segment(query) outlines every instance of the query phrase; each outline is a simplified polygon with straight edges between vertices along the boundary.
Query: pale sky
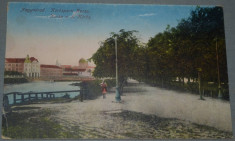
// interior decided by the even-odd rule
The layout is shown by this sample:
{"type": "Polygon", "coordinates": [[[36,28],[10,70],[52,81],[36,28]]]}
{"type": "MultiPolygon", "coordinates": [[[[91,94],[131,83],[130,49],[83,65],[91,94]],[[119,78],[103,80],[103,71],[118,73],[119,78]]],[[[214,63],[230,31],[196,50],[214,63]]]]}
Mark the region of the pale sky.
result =
{"type": "Polygon", "coordinates": [[[138,36],[142,42],[146,43],[149,38],[164,30],[168,24],[173,27],[177,25],[178,21],[183,18],[187,18],[190,14],[191,9],[192,11],[197,6],[171,6],[149,5],[132,5],[94,4],[77,4],[73,3],[67,4],[63,3],[59,4],[51,3],[10,2],[8,6],[6,57],[22,58],[27,56],[28,53],[30,57],[36,57],[41,64],[55,64],[57,59],[63,65],[77,65],[80,58],[84,58],[87,59],[91,57],[99,47],[99,43],[109,37],[111,32],[117,32],[121,29],[130,30],[135,30],[139,31],[138,36]]]}

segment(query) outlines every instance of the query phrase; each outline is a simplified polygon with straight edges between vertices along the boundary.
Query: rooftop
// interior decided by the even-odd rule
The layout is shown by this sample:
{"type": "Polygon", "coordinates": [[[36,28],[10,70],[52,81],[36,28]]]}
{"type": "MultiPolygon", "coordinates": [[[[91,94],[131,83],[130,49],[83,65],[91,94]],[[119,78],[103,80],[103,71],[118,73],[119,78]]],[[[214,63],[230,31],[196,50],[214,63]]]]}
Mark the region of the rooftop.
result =
{"type": "Polygon", "coordinates": [[[30,57],[30,60],[31,62],[35,61],[39,62],[38,59],[34,58],[35,57],[30,57]]]}
{"type": "Polygon", "coordinates": [[[25,59],[26,58],[5,58],[5,61],[8,63],[24,63],[25,59]]]}
{"type": "Polygon", "coordinates": [[[54,65],[49,65],[41,64],[40,67],[43,68],[50,68],[63,69],[61,67],[54,65]]]}
{"type": "MultiPolygon", "coordinates": [[[[5,61],[8,63],[24,63],[25,62],[25,58],[5,58],[5,61]]],[[[34,57],[30,57],[30,60],[31,62],[35,61],[39,62],[38,59],[37,59],[34,57]]]]}

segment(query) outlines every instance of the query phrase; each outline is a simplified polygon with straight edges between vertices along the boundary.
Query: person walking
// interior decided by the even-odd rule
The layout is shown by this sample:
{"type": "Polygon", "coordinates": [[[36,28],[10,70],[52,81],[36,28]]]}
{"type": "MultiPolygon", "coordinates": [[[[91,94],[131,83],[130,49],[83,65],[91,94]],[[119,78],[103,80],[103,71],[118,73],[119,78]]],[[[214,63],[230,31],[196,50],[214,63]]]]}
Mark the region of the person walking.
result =
{"type": "Polygon", "coordinates": [[[106,82],[103,81],[101,84],[102,91],[103,99],[107,98],[106,97],[107,90],[107,86],[106,82]]]}

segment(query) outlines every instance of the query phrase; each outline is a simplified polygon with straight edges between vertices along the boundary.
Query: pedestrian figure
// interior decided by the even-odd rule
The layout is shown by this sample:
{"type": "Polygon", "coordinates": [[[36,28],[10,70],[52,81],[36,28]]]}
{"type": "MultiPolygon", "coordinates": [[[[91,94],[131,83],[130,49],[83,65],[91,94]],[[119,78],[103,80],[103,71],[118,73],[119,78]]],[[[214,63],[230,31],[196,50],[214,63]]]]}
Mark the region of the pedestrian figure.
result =
{"type": "Polygon", "coordinates": [[[107,89],[107,85],[104,81],[99,85],[101,85],[103,98],[104,100],[106,97],[107,89]]]}

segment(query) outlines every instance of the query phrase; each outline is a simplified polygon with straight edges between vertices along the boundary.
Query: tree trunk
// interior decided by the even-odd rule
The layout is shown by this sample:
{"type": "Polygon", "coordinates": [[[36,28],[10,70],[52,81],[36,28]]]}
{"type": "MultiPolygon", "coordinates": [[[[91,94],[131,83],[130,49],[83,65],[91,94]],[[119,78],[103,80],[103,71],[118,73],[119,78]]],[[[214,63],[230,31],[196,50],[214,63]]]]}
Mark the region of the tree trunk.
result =
{"type": "Polygon", "coordinates": [[[182,84],[184,87],[185,80],[184,82],[184,77],[182,77],[183,82],[182,80],[182,84]]]}
{"type": "Polygon", "coordinates": [[[125,78],[123,81],[122,80],[119,86],[119,92],[121,96],[123,93],[123,89],[124,85],[128,82],[127,81],[125,78]]]}

